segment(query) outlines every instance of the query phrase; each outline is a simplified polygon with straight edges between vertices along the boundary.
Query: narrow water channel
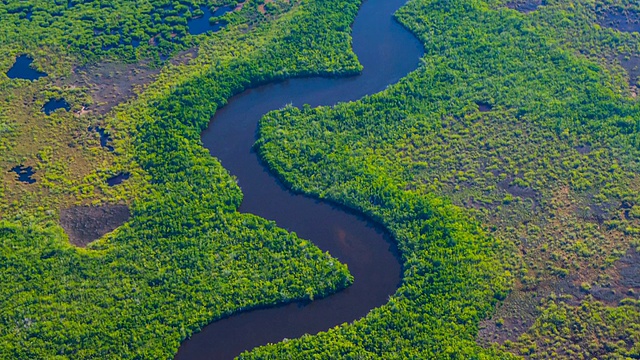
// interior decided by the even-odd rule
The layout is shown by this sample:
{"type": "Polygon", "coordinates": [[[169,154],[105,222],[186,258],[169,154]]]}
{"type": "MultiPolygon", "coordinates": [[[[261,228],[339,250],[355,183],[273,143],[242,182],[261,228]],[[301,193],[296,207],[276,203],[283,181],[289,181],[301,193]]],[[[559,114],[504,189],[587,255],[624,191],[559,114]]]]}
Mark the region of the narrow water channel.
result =
{"type": "Polygon", "coordinates": [[[306,333],[313,334],[363,317],[372,309],[385,304],[401,282],[401,266],[395,243],[378,225],[348,210],[304,196],[291,193],[279,183],[260,162],[253,149],[258,121],[267,112],[291,104],[300,107],[305,104],[316,106],[355,100],[382,90],[416,68],[424,50],[416,38],[393,19],[392,15],[407,0],[366,0],[362,6],[353,25],[353,48],[364,68],[362,75],[346,78],[304,78],[275,83],[248,90],[231,98],[227,105],[216,113],[209,127],[202,135],[203,143],[237,179],[245,197],[239,211],[255,214],[274,221],[281,227],[295,232],[346,264],[356,280],[352,286],[331,296],[308,303],[295,303],[264,309],[242,312],[212,323],[181,345],[175,359],[232,359],[243,351],[262,345],[300,336],[306,333]]]}

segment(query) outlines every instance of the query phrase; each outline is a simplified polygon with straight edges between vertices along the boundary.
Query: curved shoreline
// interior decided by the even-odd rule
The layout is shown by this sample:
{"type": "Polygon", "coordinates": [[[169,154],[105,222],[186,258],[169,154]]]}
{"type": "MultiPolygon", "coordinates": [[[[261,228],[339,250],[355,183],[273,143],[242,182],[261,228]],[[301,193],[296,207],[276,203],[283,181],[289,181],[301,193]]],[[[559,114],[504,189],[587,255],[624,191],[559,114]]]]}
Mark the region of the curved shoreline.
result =
{"type": "Polygon", "coordinates": [[[182,344],[175,359],[228,359],[254,347],[309,333],[313,334],[365,316],[371,309],[385,304],[401,283],[401,267],[395,242],[377,223],[342,206],[291,192],[263,164],[252,149],[255,140],[257,124],[263,115],[286,104],[317,106],[355,100],[382,90],[416,68],[423,51],[422,46],[414,36],[393,18],[392,14],[407,0],[365,0],[352,26],[353,48],[364,68],[359,76],[344,78],[297,78],[268,84],[247,90],[230,98],[226,106],[218,110],[208,128],[201,134],[204,145],[237,179],[245,197],[239,211],[250,213],[275,221],[278,226],[297,233],[299,237],[307,239],[348,266],[355,279],[353,285],[335,294],[308,303],[296,302],[273,307],[258,308],[234,314],[210,324],[182,344]]]}

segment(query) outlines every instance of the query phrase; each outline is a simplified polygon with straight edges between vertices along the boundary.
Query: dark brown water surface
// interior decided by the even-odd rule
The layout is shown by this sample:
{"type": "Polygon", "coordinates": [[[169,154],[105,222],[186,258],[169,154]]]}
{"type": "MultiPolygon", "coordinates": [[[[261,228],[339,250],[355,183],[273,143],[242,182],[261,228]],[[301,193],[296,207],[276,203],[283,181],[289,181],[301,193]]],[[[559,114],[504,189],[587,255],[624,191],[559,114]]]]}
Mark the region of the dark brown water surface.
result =
{"type": "Polygon", "coordinates": [[[347,264],[355,279],[354,284],[341,292],[307,304],[293,303],[281,306],[243,312],[212,323],[183,343],[175,359],[230,359],[254,347],[301,336],[306,333],[313,334],[363,317],[373,308],[383,305],[396,290],[401,280],[401,267],[395,244],[377,225],[350,211],[304,196],[291,193],[278,182],[261,163],[251,148],[255,141],[257,123],[264,114],[287,104],[319,106],[354,100],[382,90],[416,68],[423,53],[422,46],[415,37],[393,19],[392,15],[407,0],[367,0],[362,6],[353,25],[353,48],[364,68],[361,75],[348,78],[316,78],[294,79],[248,90],[231,98],[228,104],[217,112],[209,127],[202,135],[203,143],[237,179],[245,197],[239,211],[255,214],[275,221],[279,226],[295,232],[301,237],[310,240],[320,248],[347,264]]]}

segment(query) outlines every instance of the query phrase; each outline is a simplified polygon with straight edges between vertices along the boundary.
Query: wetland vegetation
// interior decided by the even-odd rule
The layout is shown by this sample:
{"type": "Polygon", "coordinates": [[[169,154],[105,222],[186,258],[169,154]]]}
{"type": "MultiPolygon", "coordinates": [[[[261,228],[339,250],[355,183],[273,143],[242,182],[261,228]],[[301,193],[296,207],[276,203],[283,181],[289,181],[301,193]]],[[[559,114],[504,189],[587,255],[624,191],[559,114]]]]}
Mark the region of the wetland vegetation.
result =
{"type": "MultiPolygon", "coordinates": [[[[640,110],[636,97],[640,45],[638,5],[631,0],[593,1],[412,0],[396,14],[399,21],[418,36],[427,51],[418,69],[381,93],[334,107],[285,107],[262,118],[256,148],[264,162],[290,188],[358,210],[384,225],[398,242],[403,264],[403,282],[389,302],[355,323],[245,352],[241,359],[296,356],[327,358],[634,358],[640,356],[638,260],[640,228],[640,110]]],[[[210,322],[245,309],[328,296],[353,282],[347,267],[310,243],[264,219],[237,211],[243,198],[239,185],[202,146],[199,135],[217,109],[245,88],[294,76],[356,74],[362,69],[350,48],[349,30],[360,1],[330,0],[220,2],[151,0],[142,2],[48,1],[0,1],[0,166],[4,167],[0,199],[0,358],[169,358],[181,342],[210,322]],[[191,36],[188,25],[204,5],[211,11],[227,5],[235,10],[219,16],[226,29],[191,36]],[[42,114],[46,101],[65,98],[70,110],[42,114]],[[126,85],[128,77],[141,79],[134,86],[126,85]],[[106,89],[96,77],[112,80],[106,89]]]]}

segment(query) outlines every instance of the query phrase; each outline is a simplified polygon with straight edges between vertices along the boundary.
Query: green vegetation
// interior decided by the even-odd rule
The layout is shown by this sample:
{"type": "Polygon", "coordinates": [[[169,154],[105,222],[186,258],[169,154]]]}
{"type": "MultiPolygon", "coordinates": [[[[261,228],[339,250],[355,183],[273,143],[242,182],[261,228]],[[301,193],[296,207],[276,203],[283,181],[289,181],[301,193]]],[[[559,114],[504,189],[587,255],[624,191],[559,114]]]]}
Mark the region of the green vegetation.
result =
{"type": "MultiPolygon", "coordinates": [[[[254,26],[273,16],[290,10],[294,3],[280,1],[270,7],[268,12],[260,11],[260,1],[247,1],[240,5],[234,0],[180,0],[150,0],[133,2],[125,0],[109,1],[37,1],[39,0],[21,1],[4,0],[0,5],[0,16],[3,20],[3,25],[0,29],[0,43],[11,53],[18,48],[24,48],[41,56],[49,56],[53,53],[62,54],[70,52],[81,55],[84,60],[96,60],[107,55],[130,61],[140,57],[165,55],[197,45],[201,41],[189,35],[187,23],[190,19],[204,16],[203,8],[215,9],[222,6],[236,7],[236,10],[219,18],[236,25],[254,26]],[[43,44],[48,46],[40,50],[43,44]]],[[[40,60],[41,67],[55,69],[55,64],[40,60]]]]}
{"type": "MultiPolygon", "coordinates": [[[[253,83],[296,74],[354,72],[360,69],[349,47],[348,27],[358,7],[331,0],[300,4],[295,10],[245,33],[236,27],[200,43],[201,56],[187,64],[168,65],[137,100],[119,106],[105,117],[57,113],[39,124],[39,103],[17,108],[25,114],[5,129],[13,134],[2,158],[4,164],[12,161],[37,162],[37,185],[48,189],[29,188],[8,174],[3,183],[3,219],[0,228],[0,278],[2,311],[0,315],[0,357],[22,359],[62,356],[76,358],[167,358],[177,351],[179,342],[211,321],[242,309],[300,299],[318,298],[346,287],[352,280],[346,267],[308,242],[275,227],[274,223],[236,211],[243,196],[232,178],[199,144],[199,134],[213,112],[232,94],[253,83]],[[122,200],[100,192],[104,188],[89,184],[76,192],[71,182],[54,183],[54,172],[62,179],[73,176],[67,166],[78,166],[77,161],[57,157],[66,145],[57,133],[45,133],[56,125],[86,139],[89,135],[81,133],[92,121],[106,125],[114,139],[115,154],[99,147],[95,137],[86,142],[75,141],[80,160],[86,161],[91,154],[105,159],[102,164],[113,173],[124,170],[132,174],[122,191],[131,196],[132,220],[110,235],[82,250],[71,246],[57,224],[57,209],[70,203],[100,202],[117,202],[122,200]],[[53,146],[38,148],[41,144],[18,141],[21,136],[48,136],[53,146]],[[320,42],[291,43],[289,37],[316,39],[320,42]],[[75,198],[77,193],[88,195],[89,199],[75,198]],[[30,128],[22,124],[38,124],[30,128]]],[[[7,105],[22,101],[57,80],[54,75],[36,82],[2,80],[3,95],[7,105]],[[17,89],[17,96],[11,96],[11,89],[17,89]]],[[[93,173],[92,183],[104,181],[106,174],[93,173]]]]}
{"type": "MultiPolygon", "coordinates": [[[[605,27],[607,11],[632,10],[631,2],[550,1],[536,11],[523,15],[497,0],[413,0],[396,15],[426,46],[422,67],[382,93],[333,108],[285,108],[262,119],[257,150],[273,170],[294,190],[333,200],[360,211],[384,224],[398,241],[404,265],[403,284],[389,302],[353,324],[246,352],[241,358],[510,358],[516,355],[561,358],[638,356],[638,321],[637,289],[623,289],[617,260],[640,243],[639,119],[634,80],[620,65],[639,55],[639,36],[605,27]],[[596,298],[603,287],[625,298],[604,304],[596,298]],[[487,346],[494,338],[509,342],[487,346]]],[[[204,1],[94,2],[3,1],[0,5],[1,74],[5,73],[17,54],[29,53],[50,76],[33,82],[0,78],[0,164],[5,170],[17,164],[35,166],[37,183],[25,186],[5,171],[0,196],[0,358],[169,358],[184,339],[210,321],[242,309],[328,295],[353,281],[346,267],[309,243],[257,217],[236,212],[243,196],[232,178],[200,145],[199,135],[216,109],[244,88],[290,76],[352,74],[361,70],[349,46],[348,28],[357,11],[358,1],[314,0],[268,3],[248,0],[239,11],[225,15],[230,28],[218,33],[193,37],[186,33],[185,22],[204,1]],[[126,203],[132,207],[132,220],[110,235],[82,250],[70,245],[57,223],[59,209],[74,205],[126,203]],[[116,61],[136,63],[130,68],[103,65],[99,83],[127,71],[150,76],[126,98],[107,101],[105,93],[72,80],[81,65],[116,61]],[[50,97],[64,97],[74,109],[45,117],[39,110],[50,97]],[[97,135],[85,129],[104,125],[113,138],[114,153],[101,147],[97,135]],[[105,185],[106,177],[125,171],[132,178],[112,188],[105,185]],[[113,103],[103,111],[81,111],[105,103],[113,103]],[[163,63],[160,55],[174,56],[163,63]]]]}
{"type": "MultiPolygon", "coordinates": [[[[626,253],[639,224],[631,209],[638,203],[639,109],[615,56],[625,52],[638,53],[638,37],[599,26],[594,4],[554,2],[529,15],[506,9],[500,3],[471,0],[451,1],[414,0],[398,13],[398,18],[421,38],[427,51],[421,68],[380,94],[333,108],[289,108],[269,114],[261,122],[258,148],[263,159],[294,189],[340,202],[374,216],[391,229],[399,242],[405,262],[404,284],[388,304],[354,325],[343,326],[323,334],[266,347],[244,356],[252,359],[274,353],[283,358],[294,354],[396,358],[409,357],[479,357],[486,353],[473,343],[479,321],[491,306],[492,299],[505,297],[506,277],[497,258],[516,276],[515,293],[508,297],[495,316],[493,330],[483,323],[482,337],[491,339],[491,331],[515,340],[540,313],[536,302],[553,292],[581,298],[588,289],[578,289],[583,281],[604,287],[615,286],[616,260],[626,253]],[[603,49],[608,46],[607,56],[584,56],[592,49],[603,49]],[[490,236],[475,228],[474,216],[485,223],[490,236]],[[422,224],[430,222],[439,223],[437,232],[422,224]],[[449,204],[437,197],[447,198],[466,211],[449,204]],[[469,234],[461,238],[456,231],[469,234]]],[[[554,342],[556,353],[571,359],[588,352],[570,351],[571,341],[554,342]]],[[[533,342],[544,343],[548,332],[532,330],[533,342]]],[[[617,337],[613,331],[603,343],[617,337]]],[[[605,326],[616,328],[616,322],[607,322],[605,326]]]]}
{"type": "Polygon", "coordinates": [[[542,313],[530,330],[516,342],[506,342],[504,346],[514,353],[526,355],[533,359],[564,358],[570,359],[583,358],[614,359],[632,359],[640,356],[640,304],[637,300],[625,299],[620,306],[614,308],[606,307],[600,302],[590,299],[586,299],[577,306],[571,306],[561,299],[550,298],[544,305],[542,313]]]}

